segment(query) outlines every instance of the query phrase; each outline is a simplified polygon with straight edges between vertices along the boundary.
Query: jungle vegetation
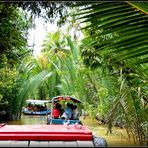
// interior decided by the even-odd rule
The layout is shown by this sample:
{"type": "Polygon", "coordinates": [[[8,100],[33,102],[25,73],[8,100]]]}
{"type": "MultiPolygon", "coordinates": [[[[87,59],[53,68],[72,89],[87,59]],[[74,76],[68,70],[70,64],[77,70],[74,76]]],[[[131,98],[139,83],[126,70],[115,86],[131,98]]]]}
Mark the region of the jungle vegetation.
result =
{"type": "Polygon", "coordinates": [[[0,33],[1,31],[0,41],[0,120],[13,120],[20,119],[21,115],[21,110],[27,98],[46,99],[50,99],[55,96],[60,95],[70,95],[79,98],[83,103],[83,109],[87,111],[90,117],[97,120],[101,124],[108,124],[108,129],[107,134],[112,133],[112,126],[118,125],[126,129],[130,140],[131,137],[138,144],[143,145],[147,142],[148,128],[148,39],[148,3],[144,2],[85,2],[79,2],[71,4],[67,3],[31,2],[22,2],[8,3],[0,2],[0,33]],[[40,56],[34,57],[31,50],[27,44],[28,30],[34,26],[33,21],[33,15],[44,17],[46,22],[48,19],[52,22],[58,17],[59,30],[54,33],[48,32],[47,36],[43,43],[43,47],[40,56]],[[71,29],[82,31],[84,36],[82,40],[79,40],[79,36],[75,33],[71,35],[71,29]],[[66,23],[70,23],[66,31],[62,31],[59,27],[66,23]],[[42,14],[42,8],[46,13],[42,14]],[[26,12],[31,11],[30,15],[26,12]]]}

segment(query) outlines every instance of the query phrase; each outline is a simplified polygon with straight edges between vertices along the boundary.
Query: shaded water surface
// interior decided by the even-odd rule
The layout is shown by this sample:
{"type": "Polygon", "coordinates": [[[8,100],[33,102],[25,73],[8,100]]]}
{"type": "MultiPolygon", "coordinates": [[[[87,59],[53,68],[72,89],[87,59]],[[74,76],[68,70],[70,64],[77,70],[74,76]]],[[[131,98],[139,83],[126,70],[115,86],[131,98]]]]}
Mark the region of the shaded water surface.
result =
{"type": "MultiPolygon", "coordinates": [[[[105,138],[107,140],[108,146],[137,146],[139,145],[135,145],[132,141],[129,141],[126,133],[125,129],[123,129],[115,127],[113,129],[113,134],[106,135],[107,130],[107,126],[105,125],[98,125],[96,121],[89,118],[81,118],[82,123],[87,126],[92,130],[93,134],[97,135],[97,136],[105,138]]],[[[42,124],[47,124],[47,116],[31,115],[22,115],[21,120],[15,121],[11,121],[7,122],[7,124],[12,125],[25,125],[42,124]]]]}
{"type": "Polygon", "coordinates": [[[107,134],[107,125],[99,125],[96,120],[93,120],[89,118],[85,118],[87,119],[82,119],[83,124],[89,127],[96,136],[97,134],[97,136],[105,138],[107,140],[108,146],[125,146],[123,147],[129,146],[127,147],[134,146],[139,146],[135,144],[134,143],[132,140],[128,140],[128,135],[127,137],[126,131],[127,130],[116,127],[113,127],[112,132],[112,134],[108,134],[107,136],[106,132],[107,134]]]}
{"type": "Polygon", "coordinates": [[[13,121],[8,121],[7,124],[14,125],[27,125],[42,124],[47,124],[47,117],[48,116],[44,115],[39,116],[41,115],[23,115],[22,113],[21,120],[13,121]]]}

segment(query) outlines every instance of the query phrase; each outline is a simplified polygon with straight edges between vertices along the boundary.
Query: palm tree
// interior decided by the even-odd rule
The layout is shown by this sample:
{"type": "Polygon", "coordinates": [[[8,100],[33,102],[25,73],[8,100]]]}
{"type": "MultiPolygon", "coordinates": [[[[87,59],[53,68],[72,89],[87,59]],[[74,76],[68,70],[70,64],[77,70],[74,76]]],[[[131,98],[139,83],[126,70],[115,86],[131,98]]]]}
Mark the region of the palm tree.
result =
{"type": "MultiPolygon", "coordinates": [[[[59,88],[61,93],[63,94],[70,95],[75,95],[73,96],[80,98],[85,98],[83,97],[82,97],[80,91],[83,92],[84,92],[82,88],[86,88],[84,87],[84,83],[81,78],[78,67],[78,60],[79,58],[78,53],[78,49],[77,47],[72,40],[70,35],[65,34],[61,31],[59,30],[54,33],[48,33],[47,39],[44,41],[42,53],[46,54],[55,66],[55,71],[56,69],[57,74],[59,74],[60,78],[61,81],[55,86],[58,88],[59,88]],[[54,61],[53,59],[54,57],[54,61]]],[[[55,91],[54,87],[53,90],[55,91]]]]}
{"type": "Polygon", "coordinates": [[[81,51],[85,64],[89,65],[92,69],[93,68],[103,67],[108,74],[116,77],[118,94],[114,96],[114,106],[112,106],[108,119],[110,125],[113,119],[113,117],[118,111],[114,108],[120,108],[124,116],[124,120],[126,121],[128,135],[133,137],[134,140],[142,145],[146,141],[146,137],[147,133],[143,128],[143,124],[147,125],[148,118],[147,117],[147,110],[142,104],[143,98],[147,98],[146,90],[147,88],[147,79],[148,75],[147,71],[148,67],[147,63],[148,61],[148,14],[148,4],[145,2],[99,2],[95,3],[91,2],[82,3],[75,4],[75,7],[80,7],[79,11],[76,15],[83,25],[82,29],[85,31],[85,40],[83,40],[83,45],[81,51]],[[131,136],[129,133],[130,130],[131,136]]]}
{"type": "MultiPolygon", "coordinates": [[[[135,2],[131,3],[127,2],[120,2],[122,3],[114,2],[113,3],[107,2],[101,2],[99,3],[90,3],[86,5],[82,3],[86,7],[79,9],[80,13],[78,13],[79,17],[78,19],[82,19],[84,21],[81,23],[86,23],[86,26],[82,28],[84,29],[88,29],[86,30],[93,34],[91,34],[93,38],[97,38],[104,37],[103,43],[100,45],[102,46],[97,49],[100,50],[107,50],[112,54],[114,61],[118,56],[118,60],[122,61],[126,60],[127,64],[143,64],[147,62],[148,62],[147,56],[147,44],[148,46],[147,34],[148,30],[147,25],[148,18],[147,13],[148,7],[146,2],[141,2],[137,3],[135,2]],[[137,7],[140,5],[141,3],[141,7],[137,7]]],[[[96,43],[92,43],[97,45],[98,43],[96,39],[96,43]]]]}

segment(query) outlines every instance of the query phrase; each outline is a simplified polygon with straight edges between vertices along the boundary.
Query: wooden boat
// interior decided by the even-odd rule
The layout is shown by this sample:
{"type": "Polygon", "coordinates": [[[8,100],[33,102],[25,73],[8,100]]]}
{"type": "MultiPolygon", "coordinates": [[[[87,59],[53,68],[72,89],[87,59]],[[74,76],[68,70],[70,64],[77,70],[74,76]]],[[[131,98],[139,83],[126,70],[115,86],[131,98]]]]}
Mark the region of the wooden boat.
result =
{"type": "Polygon", "coordinates": [[[45,100],[38,100],[28,99],[27,101],[26,99],[27,106],[25,107],[23,107],[22,112],[24,115],[46,115],[51,113],[51,110],[46,107],[46,103],[49,103],[49,101],[45,100]],[[29,110],[29,105],[32,105],[32,108],[30,109],[29,110]],[[37,107],[36,108],[36,109],[33,108],[37,107]]]}
{"type": "Polygon", "coordinates": [[[52,111],[54,103],[57,102],[64,102],[62,101],[77,103],[78,104],[82,102],[78,99],[71,96],[57,96],[53,98],[52,97],[51,104],[52,102],[51,109],[51,113],[48,117],[47,120],[47,124],[65,124],[63,123],[73,124],[77,123],[82,124],[80,120],[78,119],[70,119],[66,120],[68,119],[63,119],[59,117],[59,118],[54,119],[52,115],[52,111]]]}
{"type": "Polygon", "coordinates": [[[26,115],[46,115],[51,113],[52,112],[48,109],[49,110],[39,111],[35,111],[23,110],[23,114],[26,115]]]}
{"type": "Polygon", "coordinates": [[[107,146],[107,144],[105,140],[101,140],[101,139],[97,137],[99,141],[99,143],[95,142],[97,141],[88,127],[81,125],[72,124],[68,126],[58,124],[48,125],[12,125],[0,124],[0,147],[35,147],[66,147],[64,146],[73,147],[90,147],[103,146],[107,146]]]}

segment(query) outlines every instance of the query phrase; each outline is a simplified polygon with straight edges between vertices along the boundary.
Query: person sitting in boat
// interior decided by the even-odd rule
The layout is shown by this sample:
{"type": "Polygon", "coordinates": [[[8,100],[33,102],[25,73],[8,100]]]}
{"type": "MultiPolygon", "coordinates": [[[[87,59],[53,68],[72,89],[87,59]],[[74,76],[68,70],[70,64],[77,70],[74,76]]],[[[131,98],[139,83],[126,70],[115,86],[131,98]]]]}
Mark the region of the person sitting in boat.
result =
{"type": "Polygon", "coordinates": [[[39,106],[35,105],[34,104],[33,111],[37,112],[38,111],[38,107],[39,106]]]}
{"type": "Polygon", "coordinates": [[[75,119],[79,119],[79,115],[80,116],[77,106],[78,105],[74,105],[73,107],[72,114],[72,119],[77,120],[75,119]]]}
{"type": "Polygon", "coordinates": [[[27,109],[30,111],[34,110],[33,109],[33,105],[30,103],[29,102],[27,109]]]}
{"type": "Polygon", "coordinates": [[[53,118],[57,119],[58,117],[59,119],[60,113],[60,112],[58,108],[56,102],[53,107],[52,114],[53,118]]]}
{"type": "Polygon", "coordinates": [[[44,108],[46,107],[42,105],[40,107],[40,111],[44,111],[48,109],[44,108]]]}
{"type": "Polygon", "coordinates": [[[61,104],[59,103],[56,104],[60,114],[60,118],[61,117],[64,111],[64,109],[63,109],[61,104]]]}
{"type": "Polygon", "coordinates": [[[67,103],[67,106],[64,112],[61,117],[63,119],[71,119],[72,115],[72,111],[71,104],[69,103],[67,103]]]}
{"type": "Polygon", "coordinates": [[[47,111],[47,106],[45,102],[44,105],[44,110],[47,111]]]}

